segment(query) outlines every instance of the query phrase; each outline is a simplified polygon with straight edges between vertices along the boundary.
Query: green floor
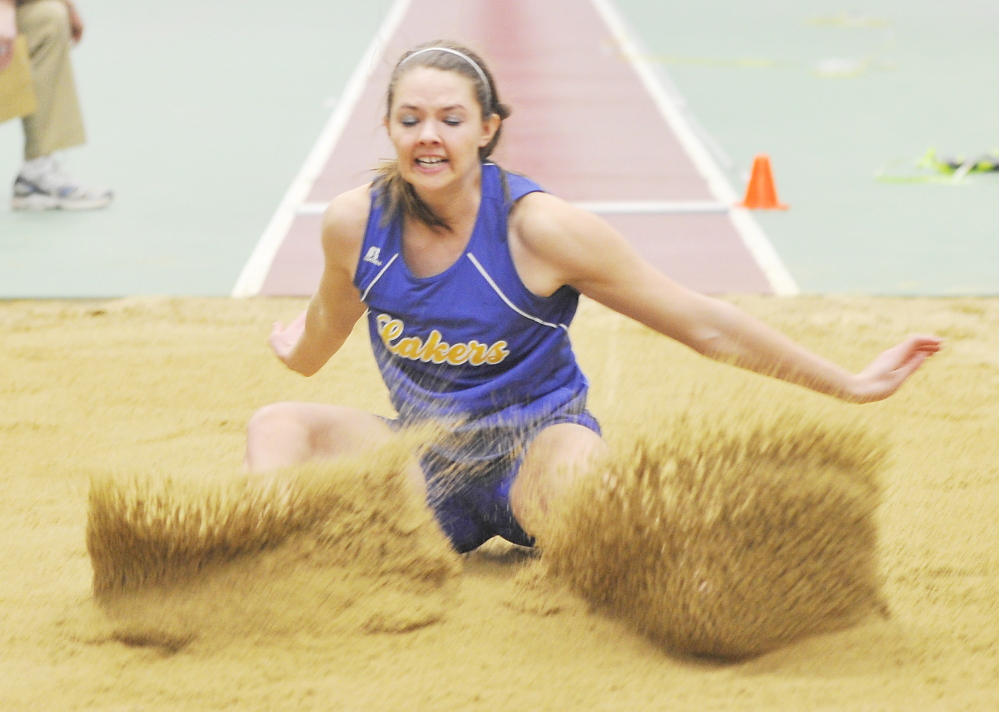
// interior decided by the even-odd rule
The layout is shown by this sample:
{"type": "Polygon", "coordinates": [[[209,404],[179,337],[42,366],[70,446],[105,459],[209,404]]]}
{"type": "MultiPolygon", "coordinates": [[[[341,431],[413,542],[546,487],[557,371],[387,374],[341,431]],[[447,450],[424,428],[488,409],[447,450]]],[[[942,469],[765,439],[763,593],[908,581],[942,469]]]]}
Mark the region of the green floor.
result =
{"type": "MultiPolygon", "coordinates": [[[[992,0],[827,2],[816,0],[704,1],[620,0],[616,3],[687,100],[693,114],[716,143],[738,189],[755,152],[771,154],[781,198],[793,207],[787,212],[756,215],[804,292],[892,294],[999,294],[999,176],[985,176],[956,185],[881,183],[873,175],[887,165],[899,171],[933,146],[943,153],[976,153],[999,149],[999,50],[999,4],[992,0]],[[857,70],[849,77],[824,77],[816,68],[857,70]]],[[[81,1],[89,26],[75,60],[90,136],[88,146],[67,153],[69,169],[85,178],[114,186],[118,199],[110,211],[86,214],[11,214],[4,198],[0,212],[0,298],[117,296],[129,294],[226,295],[332,109],[332,104],[391,3],[302,0],[283,6],[258,1],[187,0],[166,5],[81,1]]],[[[17,123],[0,124],[0,180],[13,179],[22,141],[17,123]]]]}
{"type": "Polygon", "coordinates": [[[886,165],[897,174],[933,146],[941,153],[975,154],[999,149],[999,3],[989,0],[955,2],[870,0],[849,3],[818,0],[706,0],[700,3],[618,0],[635,27],[658,29],[644,33],[645,44],[678,86],[695,116],[735,164],[734,176],[747,168],[758,151],[771,154],[781,199],[792,206],[787,213],[757,214],[759,221],[804,292],[891,294],[999,294],[999,174],[955,184],[886,184],[873,178],[886,165]],[[818,70],[852,65],[860,72],[850,77],[825,77],[818,70]]]}
{"type": "MultiPolygon", "coordinates": [[[[76,68],[90,139],[88,146],[65,153],[70,170],[82,177],[113,186],[117,199],[111,210],[86,214],[11,214],[5,197],[0,216],[0,297],[91,297],[135,294],[228,295],[251,251],[329,115],[334,101],[391,3],[387,0],[367,0],[363,3],[301,0],[292,3],[204,0],[154,4],[111,0],[78,3],[88,25],[84,41],[75,51],[76,68]]],[[[0,176],[5,182],[15,174],[21,148],[20,126],[11,121],[0,126],[0,176]]]]}

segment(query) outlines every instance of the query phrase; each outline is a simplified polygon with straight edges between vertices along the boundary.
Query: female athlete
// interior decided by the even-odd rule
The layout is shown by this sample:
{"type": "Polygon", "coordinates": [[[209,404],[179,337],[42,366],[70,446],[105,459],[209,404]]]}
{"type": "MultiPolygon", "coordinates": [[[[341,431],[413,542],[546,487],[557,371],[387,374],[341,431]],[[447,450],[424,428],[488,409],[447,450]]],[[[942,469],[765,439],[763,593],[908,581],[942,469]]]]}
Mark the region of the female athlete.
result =
{"type": "Polygon", "coordinates": [[[320,284],[306,311],[286,327],[277,323],[269,339],[274,352],[288,367],[307,376],[316,373],[342,345],[358,319],[366,314],[374,354],[399,418],[391,421],[347,407],[309,403],[276,403],[260,409],[249,422],[246,469],[259,473],[315,459],[355,454],[391,440],[400,428],[429,421],[443,425],[448,434],[429,447],[411,467],[412,479],[457,551],[470,551],[495,535],[525,546],[544,536],[546,520],[576,478],[594,475],[590,463],[607,448],[596,420],[585,407],[588,384],[574,358],[567,333],[580,293],[710,357],[859,404],[889,397],[942,344],[933,336],[913,336],[883,353],[856,375],[814,354],[730,304],[691,291],[668,279],[636,254],[625,239],[601,219],[547,193],[530,180],[488,162],[510,110],[501,101],[488,67],[470,48],[440,40],[408,51],[394,68],[388,88],[384,123],[397,157],[370,183],[335,197],[324,214],[322,232],[325,265],[320,284]]]}

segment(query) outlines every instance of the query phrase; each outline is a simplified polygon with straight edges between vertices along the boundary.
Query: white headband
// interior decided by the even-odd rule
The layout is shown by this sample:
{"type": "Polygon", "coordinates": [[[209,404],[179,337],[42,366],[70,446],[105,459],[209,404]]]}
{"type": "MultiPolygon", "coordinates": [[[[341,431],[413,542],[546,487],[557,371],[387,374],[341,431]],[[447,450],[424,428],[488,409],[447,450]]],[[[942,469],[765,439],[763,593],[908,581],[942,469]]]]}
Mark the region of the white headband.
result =
{"type": "Polygon", "coordinates": [[[481,67],[469,57],[461,52],[447,47],[431,47],[415,51],[401,60],[398,66],[400,67],[414,57],[425,52],[435,51],[446,52],[461,58],[473,67],[478,74],[485,88],[489,106],[487,110],[491,112],[491,106],[492,100],[490,83],[481,67]]]}

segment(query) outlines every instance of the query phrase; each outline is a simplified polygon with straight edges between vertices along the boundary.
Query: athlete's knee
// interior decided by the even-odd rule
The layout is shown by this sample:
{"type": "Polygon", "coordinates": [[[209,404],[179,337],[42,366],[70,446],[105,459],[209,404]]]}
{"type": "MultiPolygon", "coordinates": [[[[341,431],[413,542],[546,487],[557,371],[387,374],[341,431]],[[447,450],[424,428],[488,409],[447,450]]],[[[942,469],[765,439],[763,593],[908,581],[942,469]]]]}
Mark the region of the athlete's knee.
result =
{"type": "Polygon", "coordinates": [[[531,535],[543,538],[553,510],[560,509],[565,499],[576,486],[587,478],[600,476],[601,462],[609,453],[609,446],[596,432],[575,424],[562,424],[553,426],[540,433],[530,447],[509,494],[514,516],[531,535]]]}
{"type": "Polygon", "coordinates": [[[608,454],[609,448],[607,443],[600,435],[586,427],[575,424],[559,424],[550,427],[540,433],[530,447],[527,458],[530,463],[548,471],[558,470],[565,471],[575,471],[581,469],[588,469],[592,464],[608,454]]]}
{"type": "Polygon", "coordinates": [[[244,463],[244,469],[251,472],[272,470],[306,461],[313,457],[310,427],[294,403],[276,403],[259,408],[251,417],[247,426],[247,436],[244,463]]]}
{"type": "Polygon", "coordinates": [[[256,411],[251,417],[247,426],[247,436],[250,441],[262,440],[276,433],[286,433],[290,430],[301,428],[304,433],[307,429],[305,422],[298,414],[293,403],[280,402],[264,406],[256,411]]]}

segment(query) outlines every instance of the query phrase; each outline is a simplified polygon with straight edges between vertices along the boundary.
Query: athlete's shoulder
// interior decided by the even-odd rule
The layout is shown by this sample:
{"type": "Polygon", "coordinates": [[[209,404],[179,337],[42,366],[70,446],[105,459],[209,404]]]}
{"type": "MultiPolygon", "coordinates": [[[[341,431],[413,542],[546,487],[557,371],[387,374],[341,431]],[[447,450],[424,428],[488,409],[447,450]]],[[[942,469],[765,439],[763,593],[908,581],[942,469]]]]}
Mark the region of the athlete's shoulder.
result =
{"type": "Polygon", "coordinates": [[[322,243],[327,262],[337,262],[352,273],[360,253],[364,238],[370,211],[370,200],[371,184],[367,184],[338,195],[329,203],[323,215],[322,224],[322,243]]]}
{"type": "Polygon", "coordinates": [[[558,197],[545,192],[538,191],[528,193],[518,200],[511,211],[510,218],[510,225],[526,243],[532,246],[561,241],[576,234],[594,229],[593,220],[595,216],[558,197]]]}
{"type": "Polygon", "coordinates": [[[523,256],[518,264],[535,265],[534,272],[545,276],[540,283],[546,288],[568,284],[583,293],[613,265],[625,265],[629,269],[637,269],[638,256],[620,233],[601,217],[563,200],[545,193],[531,193],[518,202],[511,220],[511,246],[516,263],[518,254],[523,256]]]}
{"type": "Polygon", "coordinates": [[[338,195],[329,203],[324,213],[323,220],[324,233],[327,227],[354,232],[359,228],[362,238],[367,222],[371,205],[371,184],[369,183],[338,195]]]}
{"type": "Polygon", "coordinates": [[[323,215],[322,230],[324,247],[339,245],[343,246],[356,244],[358,248],[363,241],[370,211],[371,200],[370,198],[371,184],[367,184],[338,195],[328,205],[323,215]]]}

